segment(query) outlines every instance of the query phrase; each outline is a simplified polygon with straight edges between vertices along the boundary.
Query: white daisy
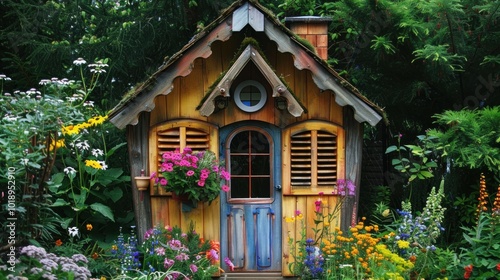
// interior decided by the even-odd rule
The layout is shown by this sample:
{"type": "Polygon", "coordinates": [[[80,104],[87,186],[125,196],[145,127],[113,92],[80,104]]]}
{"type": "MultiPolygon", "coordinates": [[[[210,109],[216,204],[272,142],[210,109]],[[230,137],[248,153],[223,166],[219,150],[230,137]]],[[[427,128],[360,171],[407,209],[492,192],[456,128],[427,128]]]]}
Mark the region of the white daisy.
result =
{"type": "Polygon", "coordinates": [[[88,140],[83,140],[85,141],[79,141],[74,145],[79,149],[83,151],[88,150],[89,150],[90,146],[88,143],[88,140]]]}
{"type": "Polygon", "coordinates": [[[83,58],[79,58],[73,61],[74,66],[75,65],[79,66],[87,63],[83,58]]]}
{"type": "Polygon", "coordinates": [[[71,174],[75,174],[76,172],[76,170],[72,167],[66,167],[64,170],[64,171],[67,175],[71,174]]]}
{"type": "Polygon", "coordinates": [[[74,237],[78,235],[79,231],[77,227],[70,227],[69,229],[68,227],[68,232],[70,236],[74,237]]]}
{"type": "Polygon", "coordinates": [[[99,149],[92,149],[92,155],[96,157],[104,155],[103,150],[99,149]]]}
{"type": "Polygon", "coordinates": [[[98,161],[98,163],[103,167],[100,169],[105,170],[108,168],[108,167],[105,162],[106,161],[98,161]]]}

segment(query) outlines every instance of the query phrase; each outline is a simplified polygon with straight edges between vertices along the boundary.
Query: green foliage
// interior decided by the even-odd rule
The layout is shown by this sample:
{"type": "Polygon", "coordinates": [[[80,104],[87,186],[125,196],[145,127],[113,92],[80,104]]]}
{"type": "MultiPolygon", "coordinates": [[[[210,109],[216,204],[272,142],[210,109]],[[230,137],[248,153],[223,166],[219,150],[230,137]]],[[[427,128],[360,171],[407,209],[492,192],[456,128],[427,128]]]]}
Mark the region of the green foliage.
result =
{"type": "Polygon", "coordinates": [[[434,117],[441,128],[429,130],[426,134],[436,140],[435,147],[442,150],[442,156],[453,158],[455,165],[471,168],[486,169],[494,173],[498,176],[500,171],[500,107],[488,107],[481,110],[474,110],[446,111],[440,114],[436,114],[434,117]]]}
{"type": "MultiPolygon", "coordinates": [[[[463,228],[464,232],[463,236],[464,238],[459,256],[461,268],[471,265],[472,267],[471,279],[493,279],[500,274],[500,259],[497,257],[500,256],[500,215],[493,213],[481,213],[477,225],[471,228],[463,228]]],[[[463,274],[463,270],[459,269],[455,276],[460,278],[463,274]]]]}
{"type": "MultiPolygon", "coordinates": [[[[15,208],[13,212],[18,219],[16,241],[18,245],[28,242],[35,244],[52,244],[54,240],[63,236],[62,232],[72,226],[81,227],[82,223],[93,223],[96,227],[94,238],[104,240],[103,231],[113,235],[109,222],[116,222],[114,207],[123,205],[129,179],[120,168],[108,168],[108,164],[117,150],[126,144],[115,143],[119,136],[109,141],[115,146],[110,146],[105,139],[110,139],[113,126],[103,122],[107,119],[89,98],[98,85],[99,77],[105,72],[106,60],[100,60],[86,67],[86,62],[81,58],[74,61],[79,70],[80,80],[59,79],[55,78],[42,80],[40,91],[34,88],[24,91],[7,92],[2,85],[0,111],[5,117],[0,122],[1,182],[15,181],[15,208]],[[87,80],[85,70],[91,73],[87,80]],[[101,231],[100,237],[97,231],[101,231]]],[[[131,222],[127,210],[119,214],[120,222],[131,222]]],[[[2,200],[2,224],[4,224],[7,211],[7,201],[2,200]]],[[[4,75],[0,82],[10,82],[4,75]]],[[[128,207],[118,207],[124,210],[128,207]]]]}
{"type": "Polygon", "coordinates": [[[418,136],[419,144],[421,145],[401,145],[401,135],[396,136],[398,143],[397,145],[389,146],[386,150],[386,154],[395,152],[397,155],[391,162],[394,168],[402,174],[406,178],[408,183],[410,183],[416,179],[420,179],[422,180],[434,177],[432,169],[437,168],[437,163],[432,159],[433,151],[426,146],[426,143],[434,141],[433,137],[423,136],[418,136]]]}

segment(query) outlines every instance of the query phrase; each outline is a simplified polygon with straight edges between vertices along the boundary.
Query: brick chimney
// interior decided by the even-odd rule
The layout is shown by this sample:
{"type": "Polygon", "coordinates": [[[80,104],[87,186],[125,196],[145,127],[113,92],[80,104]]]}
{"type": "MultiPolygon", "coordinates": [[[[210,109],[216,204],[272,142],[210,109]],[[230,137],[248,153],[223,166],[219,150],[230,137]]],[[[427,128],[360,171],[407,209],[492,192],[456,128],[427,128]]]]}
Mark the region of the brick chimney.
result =
{"type": "Polygon", "coordinates": [[[332,19],[330,18],[315,16],[299,16],[295,17],[286,17],[285,22],[292,32],[305,39],[309,41],[315,48],[318,55],[325,61],[328,57],[328,27],[332,19]]]}

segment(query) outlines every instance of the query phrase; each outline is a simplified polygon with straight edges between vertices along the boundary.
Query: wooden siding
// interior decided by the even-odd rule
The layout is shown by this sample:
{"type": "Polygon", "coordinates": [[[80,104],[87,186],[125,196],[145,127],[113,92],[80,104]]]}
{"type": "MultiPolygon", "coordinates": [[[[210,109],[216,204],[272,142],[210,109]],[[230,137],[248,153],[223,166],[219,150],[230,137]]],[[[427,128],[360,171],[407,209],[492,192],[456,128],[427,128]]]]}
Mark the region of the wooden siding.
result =
{"type": "MultiPolygon", "coordinates": [[[[207,123],[190,119],[184,119],[165,122],[151,128],[148,134],[149,138],[149,172],[158,172],[158,164],[161,160],[161,152],[175,149],[176,148],[182,149],[186,147],[193,147],[193,151],[209,149],[218,155],[219,151],[218,149],[219,145],[218,131],[216,127],[207,123]]],[[[182,212],[182,207],[181,202],[172,198],[171,194],[166,192],[160,187],[156,186],[152,183],[150,187],[151,207],[152,211],[151,216],[151,223],[154,225],[158,224],[174,226],[175,225],[180,226],[184,231],[188,230],[191,222],[194,222],[196,231],[200,233],[206,240],[219,240],[220,234],[220,229],[212,224],[220,224],[219,207],[219,199],[214,200],[211,204],[205,203],[197,205],[199,206],[190,212],[182,212]]]]}
{"type": "MultiPolygon", "coordinates": [[[[296,210],[300,211],[304,217],[300,220],[296,218],[295,222],[288,223],[284,221],[282,230],[283,234],[282,245],[283,250],[282,271],[282,276],[294,276],[288,269],[290,263],[294,262],[291,249],[289,243],[291,239],[294,242],[301,239],[305,227],[306,238],[314,238],[313,225],[315,225],[314,220],[318,218],[318,217],[315,211],[315,202],[320,198],[322,202],[322,207],[321,211],[323,215],[327,215],[327,213],[332,213],[339,202],[341,198],[338,196],[319,196],[283,196],[283,217],[289,217],[296,216],[296,210]]],[[[336,227],[340,226],[340,215],[337,215],[329,227],[332,231],[336,227]]],[[[299,254],[298,247],[295,251],[295,255],[299,254]]]]}
{"type": "Polygon", "coordinates": [[[208,87],[214,83],[220,74],[229,64],[229,59],[220,53],[235,53],[238,46],[234,37],[224,44],[217,44],[212,48],[214,52],[208,59],[196,58],[191,74],[185,77],[179,77],[174,80],[172,92],[165,96],[161,95],[155,98],[155,108],[151,113],[151,126],[170,120],[180,118],[189,118],[208,122],[221,127],[238,121],[249,120],[257,120],[273,124],[279,127],[284,127],[293,123],[313,119],[327,121],[337,124],[342,125],[343,121],[343,108],[337,104],[331,91],[321,91],[314,82],[310,70],[298,70],[294,67],[293,57],[289,54],[283,54],[279,52],[270,50],[266,55],[278,77],[282,77],[288,85],[292,92],[308,111],[299,117],[292,116],[286,110],[280,111],[274,107],[274,99],[272,95],[272,89],[261,73],[254,73],[252,66],[248,66],[242,72],[237,80],[233,83],[233,87],[237,86],[238,82],[247,79],[257,80],[263,84],[268,92],[268,100],[263,109],[253,113],[242,112],[231,99],[227,108],[208,117],[204,117],[195,109],[209,89],[208,87]],[[233,49],[229,49],[228,45],[232,45],[233,49]]]}
{"type": "MultiPolygon", "coordinates": [[[[307,112],[298,117],[294,117],[285,110],[281,111],[275,108],[271,88],[256,66],[249,63],[233,83],[233,88],[246,79],[254,79],[263,84],[268,92],[268,100],[263,109],[253,113],[242,112],[231,99],[228,107],[207,117],[202,116],[195,108],[199,105],[209,88],[229,66],[233,57],[226,54],[236,54],[242,36],[235,34],[225,42],[214,42],[211,48],[213,53],[206,58],[197,58],[192,65],[191,73],[184,77],[178,77],[173,80],[173,87],[168,95],[160,95],[155,98],[155,107],[150,114],[150,166],[157,164],[156,133],[160,127],[178,125],[180,121],[185,125],[201,124],[211,127],[210,149],[218,154],[219,149],[218,128],[237,122],[247,120],[256,120],[276,125],[284,130],[299,122],[310,122],[312,127],[320,126],[324,123],[337,127],[334,133],[337,137],[337,175],[340,179],[345,177],[346,148],[345,135],[347,129],[344,125],[344,108],[336,103],[332,90],[320,90],[314,81],[311,71],[307,69],[300,70],[295,67],[294,58],[290,53],[282,53],[276,50],[275,43],[262,36],[256,39],[266,51],[265,55],[271,67],[276,71],[276,75],[284,80],[299,102],[303,104],[307,112]]],[[[151,224],[178,225],[187,230],[191,220],[195,222],[196,230],[202,234],[204,238],[219,240],[220,236],[220,200],[215,200],[210,206],[204,205],[188,213],[182,212],[180,203],[161,191],[151,187],[151,224]]],[[[312,225],[316,215],[314,211],[314,203],[318,198],[317,193],[323,189],[316,188],[296,195],[289,194],[283,196],[283,216],[293,216],[296,210],[303,211],[305,224],[312,225]]],[[[291,260],[288,242],[288,235],[294,239],[299,238],[302,227],[299,222],[294,225],[283,223],[282,246],[283,265],[282,274],[289,277],[288,264],[291,260]]],[[[338,202],[338,196],[329,195],[321,198],[332,209],[338,202]]],[[[290,176],[287,172],[283,172],[283,187],[289,186],[290,176]]],[[[289,159],[288,151],[282,147],[282,159],[284,165],[289,159]]],[[[334,225],[342,225],[340,216],[335,220],[334,225]]],[[[346,211],[349,220],[343,223],[350,223],[351,211],[346,211]]],[[[284,134],[283,144],[290,135],[284,134]]],[[[310,225],[307,234],[312,235],[310,225]]],[[[349,167],[351,174],[355,168],[349,167]]],[[[350,141],[360,141],[354,138],[350,141]]],[[[349,210],[352,205],[344,209],[349,210]]],[[[352,137],[358,137],[357,133],[352,137]]]]}

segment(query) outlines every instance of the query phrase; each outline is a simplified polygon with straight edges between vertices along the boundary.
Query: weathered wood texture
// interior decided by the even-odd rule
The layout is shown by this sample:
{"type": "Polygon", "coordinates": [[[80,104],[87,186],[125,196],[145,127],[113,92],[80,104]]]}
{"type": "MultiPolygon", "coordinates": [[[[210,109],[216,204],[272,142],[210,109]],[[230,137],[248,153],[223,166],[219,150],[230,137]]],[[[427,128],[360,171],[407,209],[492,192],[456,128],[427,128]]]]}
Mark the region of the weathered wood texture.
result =
{"type": "Polygon", "coordinates": [[[346,106],[344,117],[344,125],[346,133],[345,139],[346,143],[346,168],[345,173],[346,171],[345,179],[353,181],[356,186],[356,193],[355,198],[348,201],[343,205],[342,220],[342,229],[346,230],[353,223],[357,222],[357,207],[359,200],[359,192],[361,180],[362,155],[363,149],[363,124],[358,123],[355,119],[353,110],[346,106]]]}
{"type": "MultiPolygon", "coordinates": [[[[147,161],[149,150],[148,144],[149,126],[149,113],[142,113],[136,126],[127,126],[128,149],[131,172],[131,177],[140,176],[142,170],[148,171],[147,161]]],[[[134,208],[134,212],[136,219],[137,230],[139,241],[142,242],[144,232],[152,226],[151,217],[151,212],[150,197],[148,191],[138,191],[136,185],[135,180],[132,180],[132,191],[134,208]]]]}
{"type": "MultiPolygon", "coordinates": [[[[339,144],[339,164],[337,173],[344,177],[345,172],[343,162],[345,161],[343,120],[343,108],[336,103],[332,91],[321,91],[315,83],[309,70],[299,70],[294,67],[294,59],[292,54],[275,51],[274,43],[264,38],[258,38],[263,48],[267,50],[266,57],[277,76],[283,79],[297,99],[304,105],[308,112],[299,117],[295,117],[286,111],[281,111],[275,108],[272,94],[273,90],[262,73],[253,63],[248,63],[234,81],[233,86],[247,79],[257,80],[265,86],[268,93],[268,103],[260,110],[253,113],[242,112],[231,100],[227,109],[212,114],[207,118],[194,109],[201,102],[203,95],[209,91],[209,87],[216,81],[223,70],[228,68],[232,57],[228,55],[236,53],[239,46],[240,38],[234,36],[225,42],[215,42],[212,47],[212,55],[205,59],[200,58],[195,60],[190,75],[174,79],[171,92],[165,96],[161,95],[155,98],[155,108],[151,113],[151,130],[149,134],[151,142],[150,164],[153,165],[159,155],[154,150],[154,135],[161,125],[175,125],[176,121],[207,122],[214,126],[213,132],[220,127],[236,122],[246,120],[256,120],[274,124],[283,128],[302,121],[315,120],[338,126],[333,132],[337,133],[339,144]]],[[[204,206],[190,213],[181,212],[179,202],[172,199],[161,190],[151,188],[152,224],[160,223],[164,225],[180,225],[184,230],[188,227],[191,219],[195,222],[197,228],[205,238],[214,239],[219,239],[219,202],[215,201],[210,207],[204,206]]],[[[316,193],[322,190],[304,192],[301,197],[285,197],[284,208],[288,208],[289,201],[298,201],[292,205],[298,205],[302,208],[313,207],[317,198],[306,194],[316,193]]],[[[218,143],[217,132],[211,136],[210,143],[218,143]]],[[[288,184],[289,176],[284,172],[283,185],[288,184]]],[[[211,144],[211,150],[218,152],[218,144],[211,144]]],[[[329,204],[333,205],[334,197],[328,197],[329,204]]],[[[310,212],[306,217],[309,221],[314,218],[310,212]]],[[[283,163],[287,162],[287,154],[283,153],[283,163]]],[[[311,123],[312,128],[322,126],[317,123],[311,123]]],[[[283,231],[283,240],[287,240],[287,233],[283,231]]]]}
{"type": "MultiPolygon", "coordinates": [[[[306,196],[283,196],[283,217],[297,217],[296,210],[300,211],[302,214],[302,219],[295,218],[295,222],[287,222],[283,219],[283,237],[282,272],[282,276],[294,276],[288,267],[295,261],[293,255],[297,256],[299,252],[297,246],[291,245],[298,241],[309,238],[317,238],[320,236],[315,235],[313,229],[314,222],[317,218],[322,220],[322,216],[328,216],[328,213],[335,213],[335,210],[341,200],[340,196],[326,195],[323,196],[311,195],[306,196]],[[320,216],[316,211],[316,207],[315,203],[318,199],[322,201],[321,205],[320,216]],[[295,246],[295,252],[292,250],[295,246]]],[[[340,225],[340,213],[337,214],[328,226],[330,232],[340,225]]],[[[325,224],[322,224],[318,226],[320,228],[325,224]]]]}
{"type": "MultiPolygon", "coordinates": [[[[268,101],[262,110],[252,113],[242,112],[231,99],[228,107],[220,112],[216,112],[207,117],[203,116],[194,109],[202,100],[204,94],[208,92],[209,88],[218,78],[214,73],[220,73],[229,63],[228,58],[222,53],[235,53],[239,46],[238,41],[231,39],[223,45],[218,45],[210,59],[196,59],[190,76],[175,78],[172,90],[167,96],[158,96],[155,100],[155,108],[151,113],[151,125],[178,118],[190,118],[209,122],[221,127],[234,122],[246,120],[258,120],[276,125],[280,127],[284,127],[295,122],[313,119],[328,121],[339,125],[343,123],[342,115],[343,108],[336,103],[331,91],[321,91],[314,82],[310,70],[299,70],[293,67],[293,56],[289,54],[283,54],[271,49],[266,53],[266,57],[270,62],[271,66],[276,72],[276,76],[283,78],[298,101],[302,103],[308,111],[299,117],[295,117],[285,110],[281,111],[274,107],[274,99],[272,95],[273,90],[266,78],[253,63],[248,63],[238,77],[234,79],[232,90],[240,82],[249,79],[253,79],[262,83],[268,92],[268,101]]],[[[232,95],[232,91],[227,94],[232,95]]]]}

